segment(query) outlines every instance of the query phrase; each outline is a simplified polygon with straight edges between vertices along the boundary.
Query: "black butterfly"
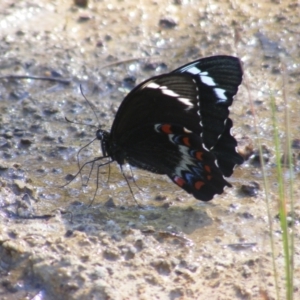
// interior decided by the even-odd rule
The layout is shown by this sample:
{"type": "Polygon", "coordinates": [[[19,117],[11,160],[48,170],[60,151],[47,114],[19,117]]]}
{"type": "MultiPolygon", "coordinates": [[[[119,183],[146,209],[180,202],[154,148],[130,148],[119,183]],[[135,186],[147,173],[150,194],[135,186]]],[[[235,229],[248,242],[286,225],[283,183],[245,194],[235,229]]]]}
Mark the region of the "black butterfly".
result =
{"type": "Polygon", "coordinates": [[[207,201],[212,199],[215,194],[221,194],[225,186],[232,186],[222,176],[232,176],[234,165],[243,163],[243,159],[236,151],[237,142],[230,132],[232,125],[232,120],[228,118],[229,112],[228,107],[233,103],[233,98],[242,80],[242,70],[239,59],[231,56],[213,56],[194,61],[169,73],[153,77],[143,82],[136,87],[125,97],[118,110],[110,132],[98,129],[96,135],[101,142],[103,157],[96,158],[93,162],[105,158],[111,158],[110,162],[115,161],[121,166],[126,162],[133,166],[160,174],[166,174],[176,184],[199,200],[207,201]]]}

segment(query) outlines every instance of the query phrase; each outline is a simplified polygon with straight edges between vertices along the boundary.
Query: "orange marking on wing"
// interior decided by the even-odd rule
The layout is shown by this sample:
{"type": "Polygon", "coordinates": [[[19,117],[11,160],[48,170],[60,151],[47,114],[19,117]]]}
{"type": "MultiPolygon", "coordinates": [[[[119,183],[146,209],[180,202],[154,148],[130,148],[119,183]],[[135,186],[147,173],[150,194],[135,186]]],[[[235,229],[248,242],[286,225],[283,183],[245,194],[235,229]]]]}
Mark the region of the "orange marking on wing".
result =
{"type": "Polygon", "coordinates": [[[203,160],[203,152],[199,151],[197,151],[195,156],[197,160],[203,160]]]}
{"type": "Polygon", "coordinates": [[[173,180],[174,180],[177,185],[181,187],[185,184],[186,184],[185,180],[183,178],[176,176],[175,176],[173,180]]]}
{"type": "Polygon", "coordinates": [[[161,126],[161,130],[163,133],[170,134],[172,133],[171,126],[172,125],[166,124],[165,124],[161,126]]]}
{"type": "Polygon", "coordinates": [[[210,166],[206,165],[204,167],[207,172],[210,173],[211,173],[211,169],[210,166]]]}
{"type": "Polygon", "coordinates": [[[184,137],[183,140],[184,145],[189,146],[190,146],[190,139],[188,137],[184,137]]]}
{"type": "Polygon", "coordinates": [[[208,179],[206,180],[211,180],[213,178],[211,177],[213,176],[209,175],[205,177],[208,179]]]}
{"type": "Polygon", "coordinates": [[[204,185],[206,184],[202,181],[197,181],[197,183],[196,181],[194,185],[195,189],[200,190],[203,185],[204,185]]]}

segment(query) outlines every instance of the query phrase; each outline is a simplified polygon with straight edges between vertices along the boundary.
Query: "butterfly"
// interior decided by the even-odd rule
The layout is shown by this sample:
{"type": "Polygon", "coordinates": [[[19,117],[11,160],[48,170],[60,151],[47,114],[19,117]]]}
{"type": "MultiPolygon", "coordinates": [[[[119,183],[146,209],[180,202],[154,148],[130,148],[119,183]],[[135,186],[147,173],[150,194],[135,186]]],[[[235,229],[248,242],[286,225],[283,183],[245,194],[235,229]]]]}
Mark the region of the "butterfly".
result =
{"type": "Polygon", "coordinates": [[[123,100],[115,116],[110,132],[100,129],[96,133],[96,138],[100,141],[103,156],[95,159],[94,162],[104,158],[110,158],[109,163],[115,161],[121,166],[127,162],[132,166],[155,173],[166,175],[178,186],[198,199],[204,201],[211,200],[215,194],[221,194],[226,186],[231,187],[230,183],[225,180],[224,176],[228,177],[232,175],[235,165],[243,164],[243,159],[236,151],[237,142],[230,132],[233,124],[229,116],[229,108],[241,82],[243,74],[239,58],[230,56],[212,56],[197,60],[180,67],[172,72],[150,78],[136,86],[123,100]]]}

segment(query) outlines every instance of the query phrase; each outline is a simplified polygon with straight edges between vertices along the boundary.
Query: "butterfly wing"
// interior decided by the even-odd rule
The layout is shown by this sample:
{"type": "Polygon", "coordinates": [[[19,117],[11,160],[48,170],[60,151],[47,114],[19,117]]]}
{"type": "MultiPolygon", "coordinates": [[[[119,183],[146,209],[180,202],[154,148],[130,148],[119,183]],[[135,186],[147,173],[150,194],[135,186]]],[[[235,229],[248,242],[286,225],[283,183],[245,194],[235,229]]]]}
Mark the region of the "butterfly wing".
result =
{"type": "Polygon", "coordinates": [[[209,149],[210,149],[216,145],[220,137],[228,126],[227,121],[229,113],[228,107],[233,103],[233,96],[237,93],[238,87],[241,83],[243,74],[240,62],[238,58],[229,56],[212,56],[192,62],[173,71],[173,73],[188,74],[196,81],[199,94],[201,122],[203,129],[202,137],[204,145],[209,149]]]}
{"type": "Polygon", "coordinates": [[[215,156],[203,147],[202,141],[200,136],[177,124],[163,123],[157,123],[155,124],[146,124],[127,134],[125,138],[127,142],[123,146],[123,153],[129,153],[126,159],[131,165],[156,173],[168,175],[174,183],[191,194],[197,199],[205,201],[211,200],[215,194],[221,194],[225,186],[231,186],[223,177],[222,173],[217,166],[215,162],[215,156]]]}
{"type": "Polygon", "coordinates": [[[116,115],[115,120],[112,126],[111,133],[112,139],[118,140],[126,132],[133,130],[143,124],[164,122],[177,123],[181,124],[199,134],[202,132],[199,116],[197,113],[199,110],[199,102],[197,85],[194,79],[190,76],[186,74],[177,74],[166,74],[154,77],[140,84],[127,95],[121,104],[116,115]]]}
{"type": "Polygon", "coordinates": [[[215,155],[217,159],[218,165],[224,176],[228,177],[232,175],[235,165],[239,165],[243,163],[244,159],[236,152],[237,143],[234,137],[231,135],[230,130],[232,126],[232,121],[229,117],[225,123],[225,127],[224,131],[220,136],[215,146],[211,149],[211,153],[215,155]]]}
{"type": "Polygon", "coordinates": [[[168,175],[175,183],[198,199],[206,201],[211,199],[213,195],[222,193],[225,186],[231,186],[222,176],[231,176],[235,164],[240,164],[243,160],[235,150],[237,143],[230,133],[232,122],[228,117],[229,112],[228,107],[232,104],[233,98],[242,79],[242,71],[238,58],[223,56],[217,56],[198,60],[182,67],[170,73],[154,77],[141,83],[127,95],[121,104],[115,118],[109,138],[109,155],[121,165],[126,161],[135,166],[157,173],[168,175]],[[214,161],[218,160],[218,166],[214,161]]]}

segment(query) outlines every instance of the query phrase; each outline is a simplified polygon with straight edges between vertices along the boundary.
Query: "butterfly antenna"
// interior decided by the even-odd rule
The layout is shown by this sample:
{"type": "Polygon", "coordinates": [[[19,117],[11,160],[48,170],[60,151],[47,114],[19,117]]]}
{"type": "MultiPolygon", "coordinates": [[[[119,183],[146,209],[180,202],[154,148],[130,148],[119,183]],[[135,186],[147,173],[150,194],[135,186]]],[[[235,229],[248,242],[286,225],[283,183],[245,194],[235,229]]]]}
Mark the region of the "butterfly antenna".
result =
{"type": "MultiPolygon", "coordinates": [[[[97,128],[99,128],[99,126],[96,126],[92,124],[89,124],[78,122],[73,121],[69,119],[65,116],[65,118],[64,116],[66,122],[73,124],[87,126],[97,128]]],[[[61,121],[56,121],[59,122],[63,122],[61,121]]]]}
{"type": "Polygon", "coordinates": [[[37,80],[52,81],[64,84],[70,84],[72,81],[72,79],[68,78],[64,78],[57,76],[37,76],[19,75],[8,75],[6,76],[0,76],[0,79],[28,79],[37,80]]]}
{"type": "Polygon", "coordinates": [[[88,104],[93,112],[96,119],[99,125],[100,123],[100,121],[98,115],[96,113],[94,108],[92,104],[86,97],[84,94],[83,89],[81,83],[80,85],[80,91],[85,100],[88,104]]]}

